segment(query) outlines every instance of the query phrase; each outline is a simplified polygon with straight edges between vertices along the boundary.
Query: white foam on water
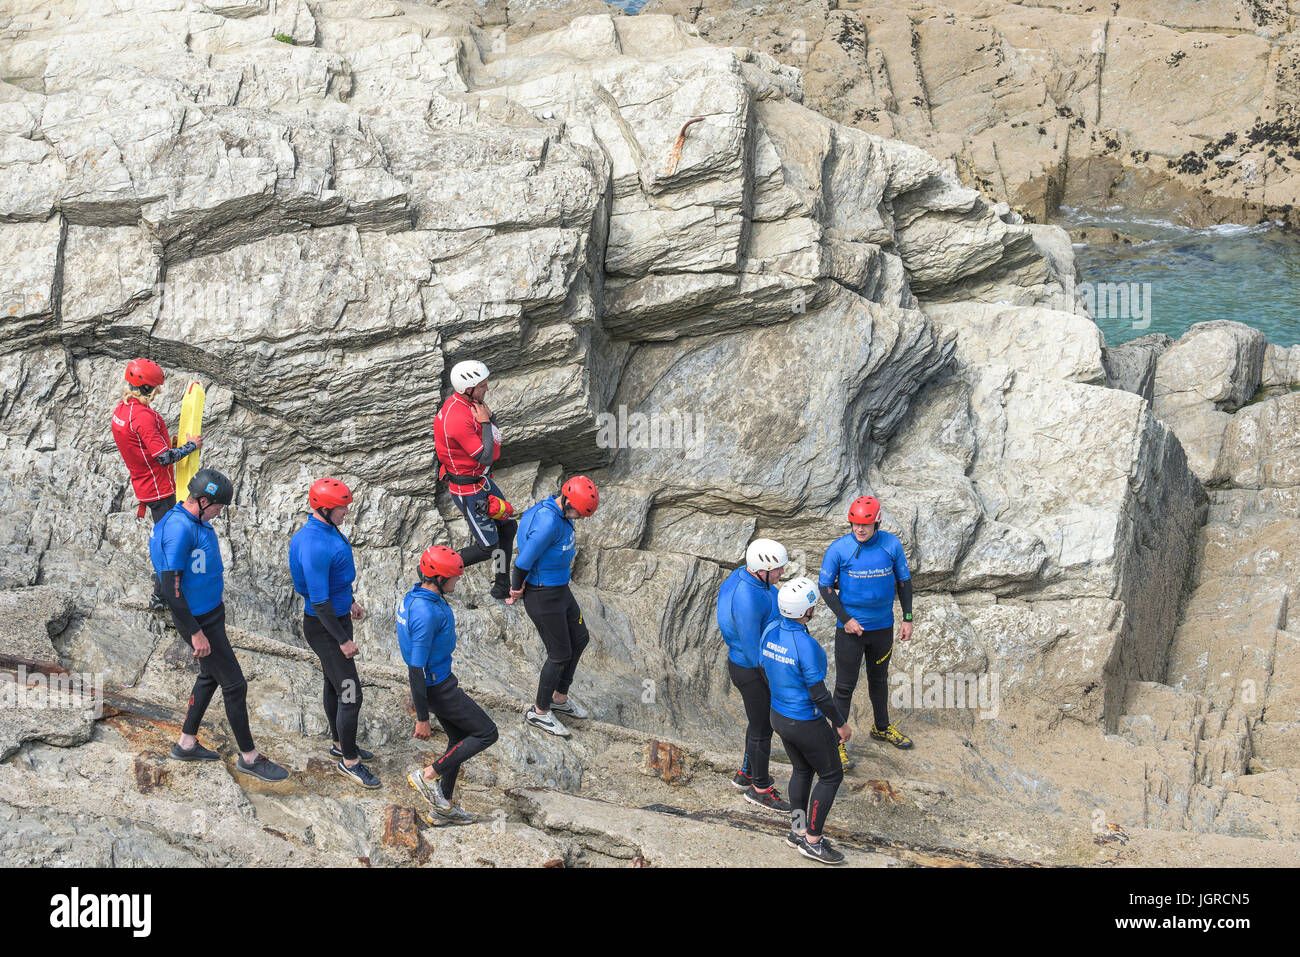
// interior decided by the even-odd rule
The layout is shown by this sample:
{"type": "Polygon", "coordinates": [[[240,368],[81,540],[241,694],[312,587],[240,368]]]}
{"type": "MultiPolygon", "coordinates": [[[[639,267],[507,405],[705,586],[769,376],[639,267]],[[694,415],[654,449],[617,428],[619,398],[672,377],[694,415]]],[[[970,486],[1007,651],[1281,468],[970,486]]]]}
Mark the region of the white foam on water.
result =
{"type": "MultiPolygon", "coordinates": [[[[1109,228],[1122,232],[1127,228],[1146,227],[1181,233],[1188,236],[1199,235],[1222,237],[1233,237],[1271,231],[1281,226],[1281,221],[1273,220],[1251,225],[1231,223],[1213,225],[1206,227],[1194,227],[1161,218],[1127,211],[1121,206],[1094,208],[1071,207],[1062,205],[1060,209],[1062,224],[1068,226],[1097,226],[1109,228]]],[[[1162,240],[1154,238],[1133,245],[1143,245],[1162,240]]]]}
{"type": "Polygon", "coordinates": [[[1204,231],[1212,235],[1225,236],[1234,236],[1247,235],[1271,231],[1282,225],[1280,221],[1268,221],[1254,225],[1232,224],[1223,224],[1207,227],[1204,231]]]}

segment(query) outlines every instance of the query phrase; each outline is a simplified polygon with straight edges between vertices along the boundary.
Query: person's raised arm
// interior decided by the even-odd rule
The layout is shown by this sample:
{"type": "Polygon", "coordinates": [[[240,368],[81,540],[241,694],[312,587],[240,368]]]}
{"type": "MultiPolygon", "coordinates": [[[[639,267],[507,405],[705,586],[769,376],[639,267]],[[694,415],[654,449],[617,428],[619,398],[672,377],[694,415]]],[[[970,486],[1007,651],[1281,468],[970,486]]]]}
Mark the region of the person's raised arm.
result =
{"type": "Polygon", "coordinates": [[[167,466],[175,464],[196,450],[198,446],[196,442],[191,441],[179,447],[166,449],[153,457],[159,466],[167,466]]]}

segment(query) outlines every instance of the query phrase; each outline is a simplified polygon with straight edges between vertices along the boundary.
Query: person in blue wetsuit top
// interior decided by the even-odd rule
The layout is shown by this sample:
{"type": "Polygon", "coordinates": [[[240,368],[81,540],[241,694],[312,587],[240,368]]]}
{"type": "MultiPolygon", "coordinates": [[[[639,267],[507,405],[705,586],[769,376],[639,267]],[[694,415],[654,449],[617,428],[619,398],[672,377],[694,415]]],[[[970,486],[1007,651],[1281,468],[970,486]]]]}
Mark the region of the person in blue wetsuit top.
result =
{"type": "Polygon", "coordinates": [[[180,737],[169,752],[169,758],[185,761],[218,761],[221,755],[198,744],[196,734],[217,687],[221,689],[227,718],[240,751],[235,769],[268,782],[284,781],[289,772],[258,752],[249,726],[246,680],[225,630],[224,569],[217,534],[211,523],[234,498],[233,483],[217,469],[200,469],[189,482],[187,499],[165,512],[154,526],[149,542],[150,558],[177,630],[198,660],[199,674],[193,687],[180,737]]]}
{"type": "Polygon", "coordinates": [[[451,668],[456,642],[454,614],[446,599],[454,590],[466,566],[458,552],[438,544],[425,550],[419,564],[420,581],[409,590],[399,606],[396,623],[399,647],[408,670],[412,699],[417,715],[414,737],[427,741],[431,736],[429,714],[436,716],[447,735],[448,745],[442,755],[429,766],[409,773],[407,781],[430,806],[435,814],[455,824],[473,824],[477,816],[454,803],[454,788],[460,766],[498,741],[498,728],[492,720],[461,688],[451,668]]]}
{"type": "Polygon", "coordinates": [[[575,520],[592,516],[599,505],[599,492],[589,477],[578,475],[565,482],[557,495],[547,497],[529,508],[520,519],[517,536],[518,551],[512,571],[509,605],[523,597],[525,610],[541,636],[548,656],[540,672],[535,701],[525,713],[526,724],[562,738],[571,736],[555,713],[578,719],[588,718],[588,712],[568,696],[581,654],[589,642],[589,633],[569,585],[575,545],[575,520]]]}
{"type": "Polygon", "coordinates": [[[321,478],[310,486],[308,497],[310,509],[306,523],[290,538],[289,565],[295,591],[304,598],[303,635],[320,661],[324,675],[323,690],[324,708],[333,741],[330,756],[338,758],[335,770],[366,789],[380,788],[381,781],[362,762],[375,756],[356,744],[362,701],[361,685],[354,658],[358,650],[353,637],[353,621],[364,619],[365,609],[353,599],[352,587],[356,574],[351,543],[338,526],[348,515],[354,497],[346,484],[332,478],[321,478]]]}
{"type": "Polygon", "coordinates": [[[766,680],[759,662],[759,641],[764,626],[778,617],[776,585],[782,576],[788,557],[786,548],[774,540],[759,538],[747,547],[745,565],[734,570],[722,584],[717,600],[716,619],[728,649],[728,675],[741,696],[747,718],[744,759],[732,782],[734,787],[742,791],[747,801],[781,813],[789,813],[791,806],[780,797],[769,771],[772,730],[769,718],[770,698],[766,680]]]}
{"type": "MultiPolygon", "coordinates": [[[[900,539],[878,527],[881,504],[875,497],[863,496],[852,502],[847,516],[853,530],[834,542],[825,553],[819,577],[820,595],[838,619],[835,643],[836,678],[834,699],[844,715],[849,715],[852,698],[864,660],[868,678],[868,691],[875,719],[870,736],[903,749],[913,747],[913,741],[888,719],[888,670],[893,644],[895,595],[904,614],[899,639],[909,641],[913,633],[912,610],[913,592],[908,565],[900,539]]],[[[840,760],[845,771],[854,767],[846,747],[841,747],[840,760]]]]}
{"type": "Polygon", "coordinates": [[[778,595],[779,618],[765,625],[760,641],[760,662],[769,684],[771,700],[770,723],[782,741],[793,768],[789,786],[792,825],[786,842],[805,856],[825,864],[841,864],[845,856],[823,836],[824,825],[843,777],[837,746],[851,738],[851,731],[825,684],[827,655],[807,629],[818,601],[817,586],[811,579],[800,576],[781,586],[778,595]],[[814,772],[818,782],[812,786],[814,772]]]}

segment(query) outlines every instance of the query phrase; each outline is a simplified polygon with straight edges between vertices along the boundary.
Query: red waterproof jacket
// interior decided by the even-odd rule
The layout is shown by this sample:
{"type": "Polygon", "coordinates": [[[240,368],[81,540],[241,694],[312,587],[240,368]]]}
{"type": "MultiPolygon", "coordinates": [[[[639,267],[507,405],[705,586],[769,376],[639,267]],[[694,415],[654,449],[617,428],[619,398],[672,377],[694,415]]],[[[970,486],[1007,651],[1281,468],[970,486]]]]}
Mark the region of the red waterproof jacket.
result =
{"type": "Polygon", "coordinates": [[[112,416],[112,431],[116,444],[129,471],[135,496],[143,504],[167,498],[175,493],[173,465],[159,466],[155,457],[171,448],[171,441],[167,427],[161,415],[150,407],[133,399],[118,404],[112,416]]]}
{"type": "Polygon", "coordinates": [[[434,422],[435,447],[438,460],[447,474],[476,478],[475,484],[465,484],[449,479],[449,491],[454,494],[471,495],[483,486],[480,477],[488,473],[488,468],[482,465],[477,458],[485,450],[485,441],[493,442],[492,461],[500,457],[500,444],[495,438],[491,425],[476,422],[471,402],[462,394],[454,393],[445,400],[434,422]]]}

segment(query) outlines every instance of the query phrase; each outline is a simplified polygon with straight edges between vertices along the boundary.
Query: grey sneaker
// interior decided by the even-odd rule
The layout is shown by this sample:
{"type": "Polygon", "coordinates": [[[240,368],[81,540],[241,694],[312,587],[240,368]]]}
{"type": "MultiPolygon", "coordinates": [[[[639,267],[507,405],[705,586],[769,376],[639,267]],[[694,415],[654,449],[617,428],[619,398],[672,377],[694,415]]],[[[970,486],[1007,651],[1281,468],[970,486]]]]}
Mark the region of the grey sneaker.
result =
{"type": "Polygon", "coordinates": [[[555,716],[554,712],[543,715],[537,712],[534,705],[525,713],[525,723],[559,737],[570,737],[570,733],[555,716]]]}
{"type": "Polygon", "coordinates": [[[205,748],[196,742],[195,746],[189,750],[183,750],[177,742],[173,744],[168,754],[169,758],[185,761],[216,761],[220,759],[220,755],[216,752],[205,748]]]}
{"type": "Polygon", "coordinates": [[[267,759],[264,755],[259,754],[252,764],[246,763],[241,754],[236,763],[237,770],[270,783],[280,782],[287,778],[289,772],[284,768],[267,759]]]}
{"type": "Polygon", "coordinates": [[[422,771],[418,769],[409,774],[407,780],[410,785],[435,811],[444,816],[451,810],[453,804],[442,794],[440,786],[440,780],[436,778],[432,781],[425,780],[422,771]]]}
{"type": "Polygon", "coordinates": [[[576,719],[586,719],[590,717],[590,713],[570,697],[566,702],[562,703],[553,701],[551,707],[552,712],[561,714],[576,719]]]}
{"type": "Polygon", "coordinates": [[[351,767],[347,766],[344,760],[340,759],[335,768],[342,774],[368,789],[376,789],[382,786],[380,780],[360,762],[351,767]]]}
{"type": "Polygon", "coordinates": [[[454,805],[447,811],[439,815],[454,824],[461,825],[467,825],[475,823],[478,819],[476,815],[457,805],[454,805]]]}

